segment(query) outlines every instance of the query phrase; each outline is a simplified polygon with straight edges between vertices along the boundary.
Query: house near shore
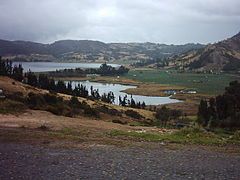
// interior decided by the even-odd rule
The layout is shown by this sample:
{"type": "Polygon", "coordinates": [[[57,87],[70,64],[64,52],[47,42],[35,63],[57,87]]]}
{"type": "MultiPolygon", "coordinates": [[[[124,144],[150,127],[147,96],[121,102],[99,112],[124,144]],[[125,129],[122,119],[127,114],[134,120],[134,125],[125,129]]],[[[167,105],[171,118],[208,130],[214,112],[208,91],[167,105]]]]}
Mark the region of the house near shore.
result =
{"type": "Polygon", "coordinates": [[[86,77],[99,77],[101,75],[97,74],[87,74],[86,77]]]}
{"type": "Polygon", "coordinates": [[[165,90],[164,93],[168,95],[173,95],[177,94],[177,91],[175,90],[165,90]]]}
{"type": "Polygon", "coordinates": [[[195,90],[181,90],[180,93],[185,94],[196,94],[198,92],[195,90]]]}

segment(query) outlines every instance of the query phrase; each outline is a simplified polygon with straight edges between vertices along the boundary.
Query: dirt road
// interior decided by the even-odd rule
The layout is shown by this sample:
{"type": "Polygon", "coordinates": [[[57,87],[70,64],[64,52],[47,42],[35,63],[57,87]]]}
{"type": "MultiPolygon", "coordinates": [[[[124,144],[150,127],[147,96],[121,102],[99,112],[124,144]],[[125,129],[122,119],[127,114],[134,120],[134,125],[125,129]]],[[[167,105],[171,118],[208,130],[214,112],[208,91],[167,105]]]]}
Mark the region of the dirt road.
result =
{"type": "Polygon", "coordinates": [[[186,147],[172,150],[163,146],[159,145],[154,148],[121,147],[92,145],[87,147],[71,148],[65,148],[49,147],[37,145],[31,145],[24,143],[0,142],[0,180],[11,179],[98,179],[229,179],[240,179],[240,154],[227,154],[219,152],[210,151],[202,148],[194,147],[186,147]]]}

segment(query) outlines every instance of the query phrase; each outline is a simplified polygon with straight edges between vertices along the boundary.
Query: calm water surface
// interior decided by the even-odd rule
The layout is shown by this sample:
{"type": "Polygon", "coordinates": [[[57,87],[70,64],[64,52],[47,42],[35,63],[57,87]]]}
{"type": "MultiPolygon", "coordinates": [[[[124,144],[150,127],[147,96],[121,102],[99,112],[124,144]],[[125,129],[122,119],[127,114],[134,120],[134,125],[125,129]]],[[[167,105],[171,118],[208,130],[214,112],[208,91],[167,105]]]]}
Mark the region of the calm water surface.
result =
{"type": "MultiPolygon", "coordinates": [[[[24,69],[24,72],[26,72],[30,69],[33,72],[41,72],[54,71],[63,69],[67,69],[84,68],[82,69],[89,68],[99,68],[101,64],[102,63],[66,63],[48,62],[14,62],[13,65],[23,64],[22,65],[24,69]]],[[[113,67],[115,67],[120,66],[117,64],[107,64],[110,65],[113,67]]]]}
{"type": "MultiPolygon", "coordinates": [[[[109,93],[107,92],[111,91],[114,93],[115,97],[115,104],[119,104],[119,100],[118,97],[120,96],[123,98],[126,94],[130,100],[131,95],[129,95],[121,91],[125,90],[129,88],[136,88],[136,86],[125,85],[117,84],[100,83],[96,82],[84,81],[72,81],[72,86],[74,87],[79,83],[86,86],[90,94],[90,88],[92,85],[94,89],[98,89],[101,96],[104,93],[109,93]]],[[[170,97],[166,97],[148,96],[136,95],[132,95],[133,99],[136,101],[145,102],[147,106],[148,105],[154,105],[167,104],[172,103],[181,102],[181,101],[174,99],[170,99],[170,97]]],[[[67,80],[66,83],[68,82],[67,80]]]]}

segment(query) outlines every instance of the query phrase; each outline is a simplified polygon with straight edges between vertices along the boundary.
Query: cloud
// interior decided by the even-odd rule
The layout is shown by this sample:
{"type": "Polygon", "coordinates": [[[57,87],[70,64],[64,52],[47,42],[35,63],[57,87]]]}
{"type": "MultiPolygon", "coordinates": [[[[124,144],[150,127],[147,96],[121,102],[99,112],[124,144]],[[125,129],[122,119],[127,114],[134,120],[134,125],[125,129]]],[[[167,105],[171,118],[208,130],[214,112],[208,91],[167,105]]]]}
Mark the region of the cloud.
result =
{"type": "Polygon", "coordinates": [[[240,4],[239,0],[177,0],[110,0],[40,0],[0,0],[0,19],[1,25],[0,34],[0,38],[14,40],[18,39],[45,42],[50,42],[61,39],[93,39],[108,42],[144,42],[148,41],[152,42],[180,44],[190,42],[196,42],[205,43],[217,41],[233,35],[240,30],[240,12],[238,8],[240,4]]]}

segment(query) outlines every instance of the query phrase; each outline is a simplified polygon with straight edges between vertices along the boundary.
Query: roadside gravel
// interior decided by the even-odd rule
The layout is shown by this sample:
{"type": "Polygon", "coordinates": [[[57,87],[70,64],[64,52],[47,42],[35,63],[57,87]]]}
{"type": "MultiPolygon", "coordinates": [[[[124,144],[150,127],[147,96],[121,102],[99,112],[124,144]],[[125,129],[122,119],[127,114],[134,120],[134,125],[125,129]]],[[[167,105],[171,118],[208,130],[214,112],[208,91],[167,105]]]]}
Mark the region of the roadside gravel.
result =
{"type": "Polygon", "coordinates": [[[228,179],[240,179],[240,154],[228,154],[195,147],[186,147],[172,150],[160,145],[153,148],[120,147],[108,146],[98,146],[98,145],[72,149],[68,148],[45,147],[40,145],[32,145],[21,143],[16,143],[0,142],[0,180],[15,179],[52,179],[50,180],[59,179],[228,179]]]}

